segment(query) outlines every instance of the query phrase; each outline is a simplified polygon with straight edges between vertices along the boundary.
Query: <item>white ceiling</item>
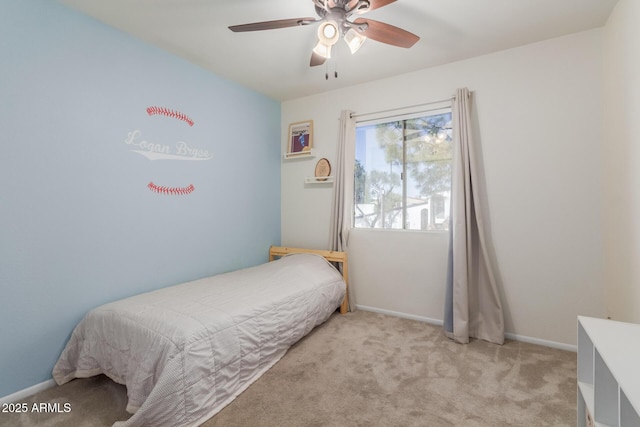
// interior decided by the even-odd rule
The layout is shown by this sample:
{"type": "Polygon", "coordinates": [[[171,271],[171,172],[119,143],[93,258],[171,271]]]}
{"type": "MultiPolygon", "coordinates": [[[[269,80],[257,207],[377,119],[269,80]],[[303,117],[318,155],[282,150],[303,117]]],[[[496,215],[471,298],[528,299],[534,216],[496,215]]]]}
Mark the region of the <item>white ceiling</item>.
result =
{"type": "Polygon", "coordinates": [[[222,76],[279,100],[287,100],[447,63],[602,26],[618,0],[401,0],[362,16],[403,28],[419,36],[420,40],[410,49],[399,48],[369,40],[352,56],[344,43],[340,42],[327,66],[309,67],[311,51],[317,40],[316,25],[235,34],[226,28],[231,25],[290,18],[316,17],[312,0],[59,0],[64,4],[80,10],[101,21],[222,76]],[[327,70],[331,76],[325,80],[327,70]],[[337,68],[337,80],[333,75],[337,68]]]}

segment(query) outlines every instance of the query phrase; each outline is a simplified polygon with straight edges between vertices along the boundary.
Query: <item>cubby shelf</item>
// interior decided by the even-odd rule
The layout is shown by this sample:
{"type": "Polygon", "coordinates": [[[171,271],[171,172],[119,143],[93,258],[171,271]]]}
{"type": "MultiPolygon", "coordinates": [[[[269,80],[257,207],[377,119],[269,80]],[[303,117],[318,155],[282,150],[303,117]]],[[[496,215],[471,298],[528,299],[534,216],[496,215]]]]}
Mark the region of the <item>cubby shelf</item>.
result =
{"type": "Polygon", "coordinates": [[[605,426],[616,427],[640,427],[640,377],[637,373],[638,361],[640,361],[640,325],[609,320],[578,316],[578,394],[577,423],[578,427],[605,426]]]}

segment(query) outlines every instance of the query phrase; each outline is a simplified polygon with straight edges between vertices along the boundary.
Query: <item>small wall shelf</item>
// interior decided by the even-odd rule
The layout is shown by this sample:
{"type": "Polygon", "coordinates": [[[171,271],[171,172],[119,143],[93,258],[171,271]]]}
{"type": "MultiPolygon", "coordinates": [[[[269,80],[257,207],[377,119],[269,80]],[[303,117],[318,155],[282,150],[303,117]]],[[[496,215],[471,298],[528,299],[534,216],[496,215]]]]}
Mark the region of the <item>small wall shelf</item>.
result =
{"type": "Polygon", "coordinates": [[[619,427],[629,427],[640,426],[640,377],[636,373],[640,356],[640,325],[609,320],[578,316],[578,368],[577,372],[578,396],[577,423],[578,427],[606,426],[619,427]]]}
{"type": "Polygon", "coordinates": [[[306,177],[305,180],[305,184],[333,184],[334,182],[334,177],[332,176],[322,177],[318,177],[312,176],[314,177],[306,177]]]}
{"type": "Polygon", "coordinates": [[[286,153],[282,156],[285,160],[300,159],[307,159],[315,157],[313,154],[313,149],[305,151],[290,153],[286,153]]]}

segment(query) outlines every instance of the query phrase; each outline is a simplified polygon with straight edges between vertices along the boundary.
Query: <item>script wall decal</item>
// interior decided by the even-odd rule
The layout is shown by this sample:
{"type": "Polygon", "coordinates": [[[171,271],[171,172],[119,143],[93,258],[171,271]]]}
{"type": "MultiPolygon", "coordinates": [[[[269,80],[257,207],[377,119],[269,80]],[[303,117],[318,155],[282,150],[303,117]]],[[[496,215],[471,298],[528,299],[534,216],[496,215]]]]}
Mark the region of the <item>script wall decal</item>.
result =
{"type": "MultiPolygon", "coordinates": [[[[130,147],[130,151],[146,158],[151,161],[162,160],[185,161],[204,161],[213,159],[213,154],[206,149],[201,148],[194,144],[181,140],[171,143],[152,141],[145,139],[140,129],[136,129],[127,133],[126,137],[123,141],[125,145],[130,147]]],[[[164,107],[154,106],[150,106],[146,108],[147,116],[162,116],[175,119],[185,123],[192,127],[194,126],[194,121],[187,115],[179,111],[164,107]]],[[[158,194],[171,195],[187,195],[194,192],[195,186],[191,184],[185,187],[179,186],[170,186],[158,185],[151,181],[147,185],[148,189],[158,194]]]]}
{"type": "Polygon", "coordinates": [[[177,141],[173,146],[166,144],[156,143],[142,139],[140,130],[135,130],[128,133],[124,143],[136,148],[130,150],[151,160],[178,160],[195,161],[210,160],[214,157],[208,150],[198,149],[190,146],[187,142],[181,141],[177,141]]]}

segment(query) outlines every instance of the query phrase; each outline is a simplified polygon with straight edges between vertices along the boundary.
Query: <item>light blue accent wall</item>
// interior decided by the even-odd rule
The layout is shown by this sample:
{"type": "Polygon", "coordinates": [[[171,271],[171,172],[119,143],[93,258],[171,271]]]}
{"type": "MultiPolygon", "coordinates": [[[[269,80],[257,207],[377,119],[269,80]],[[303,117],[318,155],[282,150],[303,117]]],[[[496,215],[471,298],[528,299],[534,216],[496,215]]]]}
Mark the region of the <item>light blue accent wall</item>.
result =
{"type": "Polygon", "coordinates": [[[0,2],[0,396],[5,396],[50,379],[52,369],[74,326],[90,309],[103,303],[162,287],[265,262],[269,244],[280,244],[280,103],[220,77],[104,25],[63,5],[43,0],[0,2]],[[175,150],[179,141],[212,154],[214,159],[202,161],[149,160],[124,142],[129,132],[140,130],[142,139],[175,150]],[[146,114],[149,106],[158,106],[181,112],[194,121],[193,127],[178,118],[146,114]],[[194,188],[191,194],[171,195],[154,193],[147,187],[150,181],[161,187],[194,188]]]}

